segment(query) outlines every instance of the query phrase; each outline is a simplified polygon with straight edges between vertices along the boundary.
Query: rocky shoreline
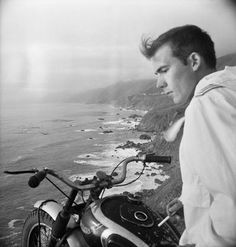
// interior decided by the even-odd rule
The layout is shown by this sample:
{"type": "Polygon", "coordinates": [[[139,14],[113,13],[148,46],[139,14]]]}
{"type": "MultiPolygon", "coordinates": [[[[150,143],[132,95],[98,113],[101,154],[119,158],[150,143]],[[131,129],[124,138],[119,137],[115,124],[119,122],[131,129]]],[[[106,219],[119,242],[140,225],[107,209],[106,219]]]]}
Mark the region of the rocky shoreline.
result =
{"type": "MultiPolygon", "coordinates": [[[[175,141],[171,143],[166,142],[162,137],[162,132],[166,127],[167,122],[166,119],[172,118],[168,114],[172,115],[175,113],[175,109],[171,109],[171,111],[163,114],[158,114],[159,122],[166,122],[161,126],[157,123],[155,130],[156,130],[154,140],[147,144],[141,144],[141,150],[148,153],[154,153],[158,155],[167,155],[171,156],[172,160],[171,164],[167,164],[163,165],[162,169],[165,174],[170,177],[162,183],[160,185],[158,188],[151,190],[143,190],[141,193],[143,200],[153,211],[157,211],[165,216],[166,216],[166,206],[169,202],[175,198],[180,196],[182,188],[182,182],[179,161],[179,147],[182,135],[182,129],[177,137],[175,141]]],[[[185,228],[183,216],[183,212],[180,211],[176,217],[172,217],[170,220],[175,226],[181,234],[185,228]]],[[[181,116],[183,113],[182,109],[177,112],[177,116],[181,116]]],[[[138,125],[138,130],[144,131],[145,129],[141,129],[138,125]]]]}
{"type": "MultiPolygon", "coordinates": [[[[163,164],[162,168],[163,174],[167,175],[169,178],[164,181],[160,181],[156,178],[155,181],[159,186],[155,189],[144,189],[138,193],[142,196],[142,199],[146,205],[148,205],[154,212],[158,212],[165,216],[166,216],[166,206],[169,202],[175,198],[180,196],[182,187],[182,182],[180,170],[179,159],[179,147],[182,135],[182,129],[177,137],[175,141],[170,143],[165,141],[162,137],[162,131],[166,129],[168,124],[173,117],[173,114],[176,118],[183,116],[183,108],[172,108],[167,111],[156,112],[157,120],[155,124],[150,128],[146,129],[145,122],[142,122],[143,120],[136,126],[135,131],[140,131],[139,142],[134,142],[130,140],[123,144],[116,147],[118,149],[126,149],[133,148],[137,151],[148,153],[154,153],[158,155],[167,155],[172,157],[172,161],[171,164],[163,164]],[[141,140],[148,140],[148,142],[142,143],[141,140]]],[[[184,225],[183,212],[180,211],[176,217],[172,217],[170,220],[175,226],[180,233],[182,233],[185,227],[184,225]]],[[[151,171],[152,173],[148,176],[155,176],[155,171],[151,171]]],[[[146,121],[149,114],[146,114],[143,119],[146,121]]]]}

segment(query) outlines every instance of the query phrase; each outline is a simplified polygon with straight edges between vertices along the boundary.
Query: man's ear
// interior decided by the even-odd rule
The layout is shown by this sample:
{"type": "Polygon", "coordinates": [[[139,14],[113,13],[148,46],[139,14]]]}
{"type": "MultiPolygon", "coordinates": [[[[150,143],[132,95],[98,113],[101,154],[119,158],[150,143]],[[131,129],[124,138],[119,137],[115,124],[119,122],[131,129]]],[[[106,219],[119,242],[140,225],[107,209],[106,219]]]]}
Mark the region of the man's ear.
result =
{"type": "Polygon", "coordinates": [[[188,59],[193,70],[193,71],[197,71],[200,67],[202,60],[200,55],[196,52],[192,52],[189,56],[188,59]]]}

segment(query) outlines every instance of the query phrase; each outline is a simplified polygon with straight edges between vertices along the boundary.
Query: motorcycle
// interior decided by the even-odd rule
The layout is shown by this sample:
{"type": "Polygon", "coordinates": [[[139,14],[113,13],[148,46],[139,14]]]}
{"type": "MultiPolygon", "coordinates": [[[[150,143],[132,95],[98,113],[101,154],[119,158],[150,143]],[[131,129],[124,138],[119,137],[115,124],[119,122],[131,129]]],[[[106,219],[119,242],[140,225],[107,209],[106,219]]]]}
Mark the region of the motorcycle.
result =
{"type": "Polygon", "coordinates": [[[47,200],[37,201],[34,206],[35,208],[28,216],[24,224],[22,234],[22,247],[148,247],[178,246],[180,235],[174,226],[159,213],[155,213],[143,203],[139,195],[130,193],[117,194],[103,197],[104,190],[117,186],[122,186],[122,182],[126,179],[127,169],[127,165],[132,162],[142,162],[143,166],[143,170],[137,178],[128,183],[134,182],[142,175],[147,162],[164,163],[171,163],[171,156],[158,156],[151,154],[140,154],[125,159],[118,164],[109,175],[102,171],[98,171],[93,178],[86,178],[82,180],[77,179],[73,181],[52,169],[45,168],[41,170],[36,169],[21,171],[4,171],[8,174],[36,173],[28,180],[28,185],[33,188],[37,187],[45,178],[64,194],[68,198],[63,205],[53,200],[47,200]],[[71,188],[70,196],[66,195],[60,188],[49,179],[48,175],[53,176],[71,188]],[[78,193],[83,200],[78,204],[75,199],[78,193]],[[85,190],[90,193],[85,201],[84,197],[85,190]],[[115,170],[120,167],[119,175],[115,170]]]}

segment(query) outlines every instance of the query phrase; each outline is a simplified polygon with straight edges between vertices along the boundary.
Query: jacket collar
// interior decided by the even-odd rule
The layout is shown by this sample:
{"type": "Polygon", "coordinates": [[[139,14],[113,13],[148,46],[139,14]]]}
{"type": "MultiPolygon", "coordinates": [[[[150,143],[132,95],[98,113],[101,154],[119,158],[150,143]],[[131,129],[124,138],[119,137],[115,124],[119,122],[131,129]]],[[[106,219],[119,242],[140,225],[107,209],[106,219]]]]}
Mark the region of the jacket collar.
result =
{"type": "Polygon", "coordinates": [[[224,87],[226,87],[236,91],[236,66],[232,67],[226,66],[224,70],[218,71],[210,74],[201,79],[197,85],[195,89],[194,97],[195,96],[199,96],[203,95],[207,92],[215,88],[224,87]]]}

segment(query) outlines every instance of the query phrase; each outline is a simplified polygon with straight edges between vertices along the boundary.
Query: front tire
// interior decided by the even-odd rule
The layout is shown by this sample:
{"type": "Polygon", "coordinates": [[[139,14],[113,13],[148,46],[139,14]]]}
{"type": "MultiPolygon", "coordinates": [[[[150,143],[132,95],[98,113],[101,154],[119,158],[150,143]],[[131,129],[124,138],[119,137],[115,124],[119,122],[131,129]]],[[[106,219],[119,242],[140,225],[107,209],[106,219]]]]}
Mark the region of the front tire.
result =
{"type": "MultiPolygon", "coordinates": [[[[22,236],[22,247],[39,247],[39,235],[40,235],[41,243],[41,247],[48,247],[49,241],[51,237],[52,227],[54,221],[50,215],[45,212],[41,210],[40,210],[38,215],[38,209],[35,209],[30,213],[25,222],[23,227],[22,236]],[[40,217],[40,234],[39,233],[38,217],[40,217]]],[[[68,246],[68,244],[62,246],[64,246],[64,247],[68,246]]]]}

